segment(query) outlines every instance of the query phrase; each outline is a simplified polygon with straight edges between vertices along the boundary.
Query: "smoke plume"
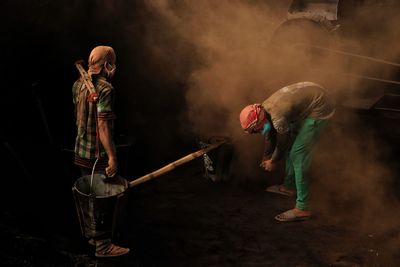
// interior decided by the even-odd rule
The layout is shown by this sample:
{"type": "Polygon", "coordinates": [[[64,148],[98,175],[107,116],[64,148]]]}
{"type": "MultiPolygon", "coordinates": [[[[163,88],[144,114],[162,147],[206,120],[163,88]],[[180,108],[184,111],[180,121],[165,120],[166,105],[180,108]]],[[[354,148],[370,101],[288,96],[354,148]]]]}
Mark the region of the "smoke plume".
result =
{"type": "MultiPolygon", "coordinates": [[[[309,20],[286,21],[286,13],[291,1],[269,1],[221,0],[185,1],[153,0],[147,2],[147,6],[158,18],[156,35],[174,36],[170,43],[154,42],[154,37],[146,40],[154,53],[166,62],[187,63],[179,65],[170,65],[169,72],[175,77],[181,73],[185,73],[179,78],[185,78],[186,105],[185,128],[188,124],[196,135],[222,134],[233,137],[238,167],[235,174],[247,177],[260,177],[260,172],[255,171],[262,154],[262,136],[247,136],[242,133],[238,120],[238,114],[244,105],[263,102],[271,93],[288,84],[306,80],[318,82],[330,91],[339,104],[367,108],[372,98],[380,95],[387,84],[375,79],[390,79],[397,70],[394,66],[385,62],[398,60],[398,35],[393,32],[397,23],[393,5],[367,5],[339,6],[344,17],[336,30],[309,20]],[[193,49],[184,49],[185,56],[191,55],[191,61],[179,61],[182,44],[188,44],[193,49]],[[382,26],[375,26],[379,20],[382,26]],[[380,59],[371,61],[371,57],[380,59]]],[[[381,138],[372,133],[371,125],[363,123],[361,119],[353,114],[342,115],[339,111],[323,137],[315,153],[315,163],[320,168],[313,167],[313,174],[317,177],[314,188],[321,192],[333,191],[334,198],[328,200],[323,193],[314,193],[323,199],[317,209],[342,210],[338,214],[342,215],[354,208],[361,218],[367,218],[378,211],[383,212],[382,205],[389,207],[398,204],[392,199],[388,205],[387,190],[394,175],[383,159],[390,151],[381,138]],[[345,206],[333,208],[327,203],[337,203],[332,199],[340,199],[345,206]]]]}

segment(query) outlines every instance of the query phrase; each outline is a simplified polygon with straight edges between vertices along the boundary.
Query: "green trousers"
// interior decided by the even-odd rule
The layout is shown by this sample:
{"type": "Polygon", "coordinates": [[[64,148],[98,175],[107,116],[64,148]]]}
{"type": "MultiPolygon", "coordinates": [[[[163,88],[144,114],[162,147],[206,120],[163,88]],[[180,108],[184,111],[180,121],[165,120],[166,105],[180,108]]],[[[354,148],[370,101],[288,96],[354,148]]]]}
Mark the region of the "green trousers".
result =
{"type": "Polygon", "coordinates": [[[311,162],[311,157],[312,149],[319,137],[321,131],[327,124],[328,120],[318,120],[310,118],[306,118],[306,119],[296,124],[291,124],[291,130],[292,144],[289,149],[286,159],[285,170],[285,175],[284,186],[291,188],[295,187],[297,192],[296,207],[302,210],[308,210],[309,190],[309,179],[308,172],[311,162]]]}

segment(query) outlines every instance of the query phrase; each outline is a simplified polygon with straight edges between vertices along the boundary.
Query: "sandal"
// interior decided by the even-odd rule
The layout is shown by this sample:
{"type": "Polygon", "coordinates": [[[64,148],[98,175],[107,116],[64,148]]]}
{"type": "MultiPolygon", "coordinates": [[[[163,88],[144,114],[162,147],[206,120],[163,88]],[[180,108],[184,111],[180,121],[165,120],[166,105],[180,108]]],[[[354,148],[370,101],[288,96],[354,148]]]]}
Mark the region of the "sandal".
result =
{"type": "Polygon", "coordinates": [[[121,256],[126,254],[129,253],[130,249],[129,248],[125,248],[112,244],[110,244],[109,248],[101,251],[96,251],[95,256],[98,257],[112,257],[121,256]]]}
{"type": "Polygon", "coordinates": [[[282,185],[273,185],[266,188],[265,191],[273,193],[275,193],[291,197],[295,196],[295,192],[293,191],[284,190],[282,185]]]}
{"type": "Polygon", "coordinates": [[[275,216],[275,219],[282,222],[287,222],[302,221],[307,220],[311,218],[311,213],[310,215],[302,216],[297,216],[294,212],[293,210],[289,210],[275,216]]]}

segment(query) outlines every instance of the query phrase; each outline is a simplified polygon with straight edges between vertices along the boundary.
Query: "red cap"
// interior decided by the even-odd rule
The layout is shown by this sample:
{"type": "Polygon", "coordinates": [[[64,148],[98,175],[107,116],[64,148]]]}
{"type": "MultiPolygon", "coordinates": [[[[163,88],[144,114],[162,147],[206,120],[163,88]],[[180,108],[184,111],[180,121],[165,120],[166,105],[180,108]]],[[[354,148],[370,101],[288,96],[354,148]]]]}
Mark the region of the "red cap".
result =
{"type": "Polygon", "coordinates": [[[262,106],[259,104],[251,104],[253,105],[249,105],[242,109],[240,113],[240,123],[243,130],[248,133],[255,133],[260,131],[263,126],[264,123],[266,118],[266,113],[262,106]]]}

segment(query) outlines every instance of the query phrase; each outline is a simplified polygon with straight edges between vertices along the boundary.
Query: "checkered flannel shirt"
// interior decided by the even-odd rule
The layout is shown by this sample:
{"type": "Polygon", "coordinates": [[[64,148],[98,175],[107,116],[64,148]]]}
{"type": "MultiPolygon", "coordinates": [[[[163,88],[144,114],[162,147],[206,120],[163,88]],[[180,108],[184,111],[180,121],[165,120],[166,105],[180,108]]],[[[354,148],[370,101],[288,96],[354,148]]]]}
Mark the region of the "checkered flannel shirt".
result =
{"type": "MultiPolygon", "coordinates": [[[[102,120],[113,120],[115,117],[113,110],[114,102],[114,87],[101,76],[94,79],[93,83],[96,89],[98,96],[98,101],[94,103],[86,101],[89,91],[81,79],[78,80],[74,83],[72,91],[73,95],[73,102],[75,106],[75,110],[77,129],[77,134],[75,144],[75,164],[89,168],[93,167],[93,163],[96,158],[97,142],[99,142],[99,156],[104,159],[106,157],[106,153],[99,140],[97,140],[96,123],[96,116],[102,120]],[[83,124],[78,121],[80,117],[84,120],[83,124]],[[97,115],[96,112],[96,106],[97,108],[97,115]],[[81,103],[82,100],[85,103],[81,103]]],[[[113,128],[113,123],[111,123],[111,127],[113,128]]],[[[112,128],[110,132],[114,132],[112,128]]]]}

